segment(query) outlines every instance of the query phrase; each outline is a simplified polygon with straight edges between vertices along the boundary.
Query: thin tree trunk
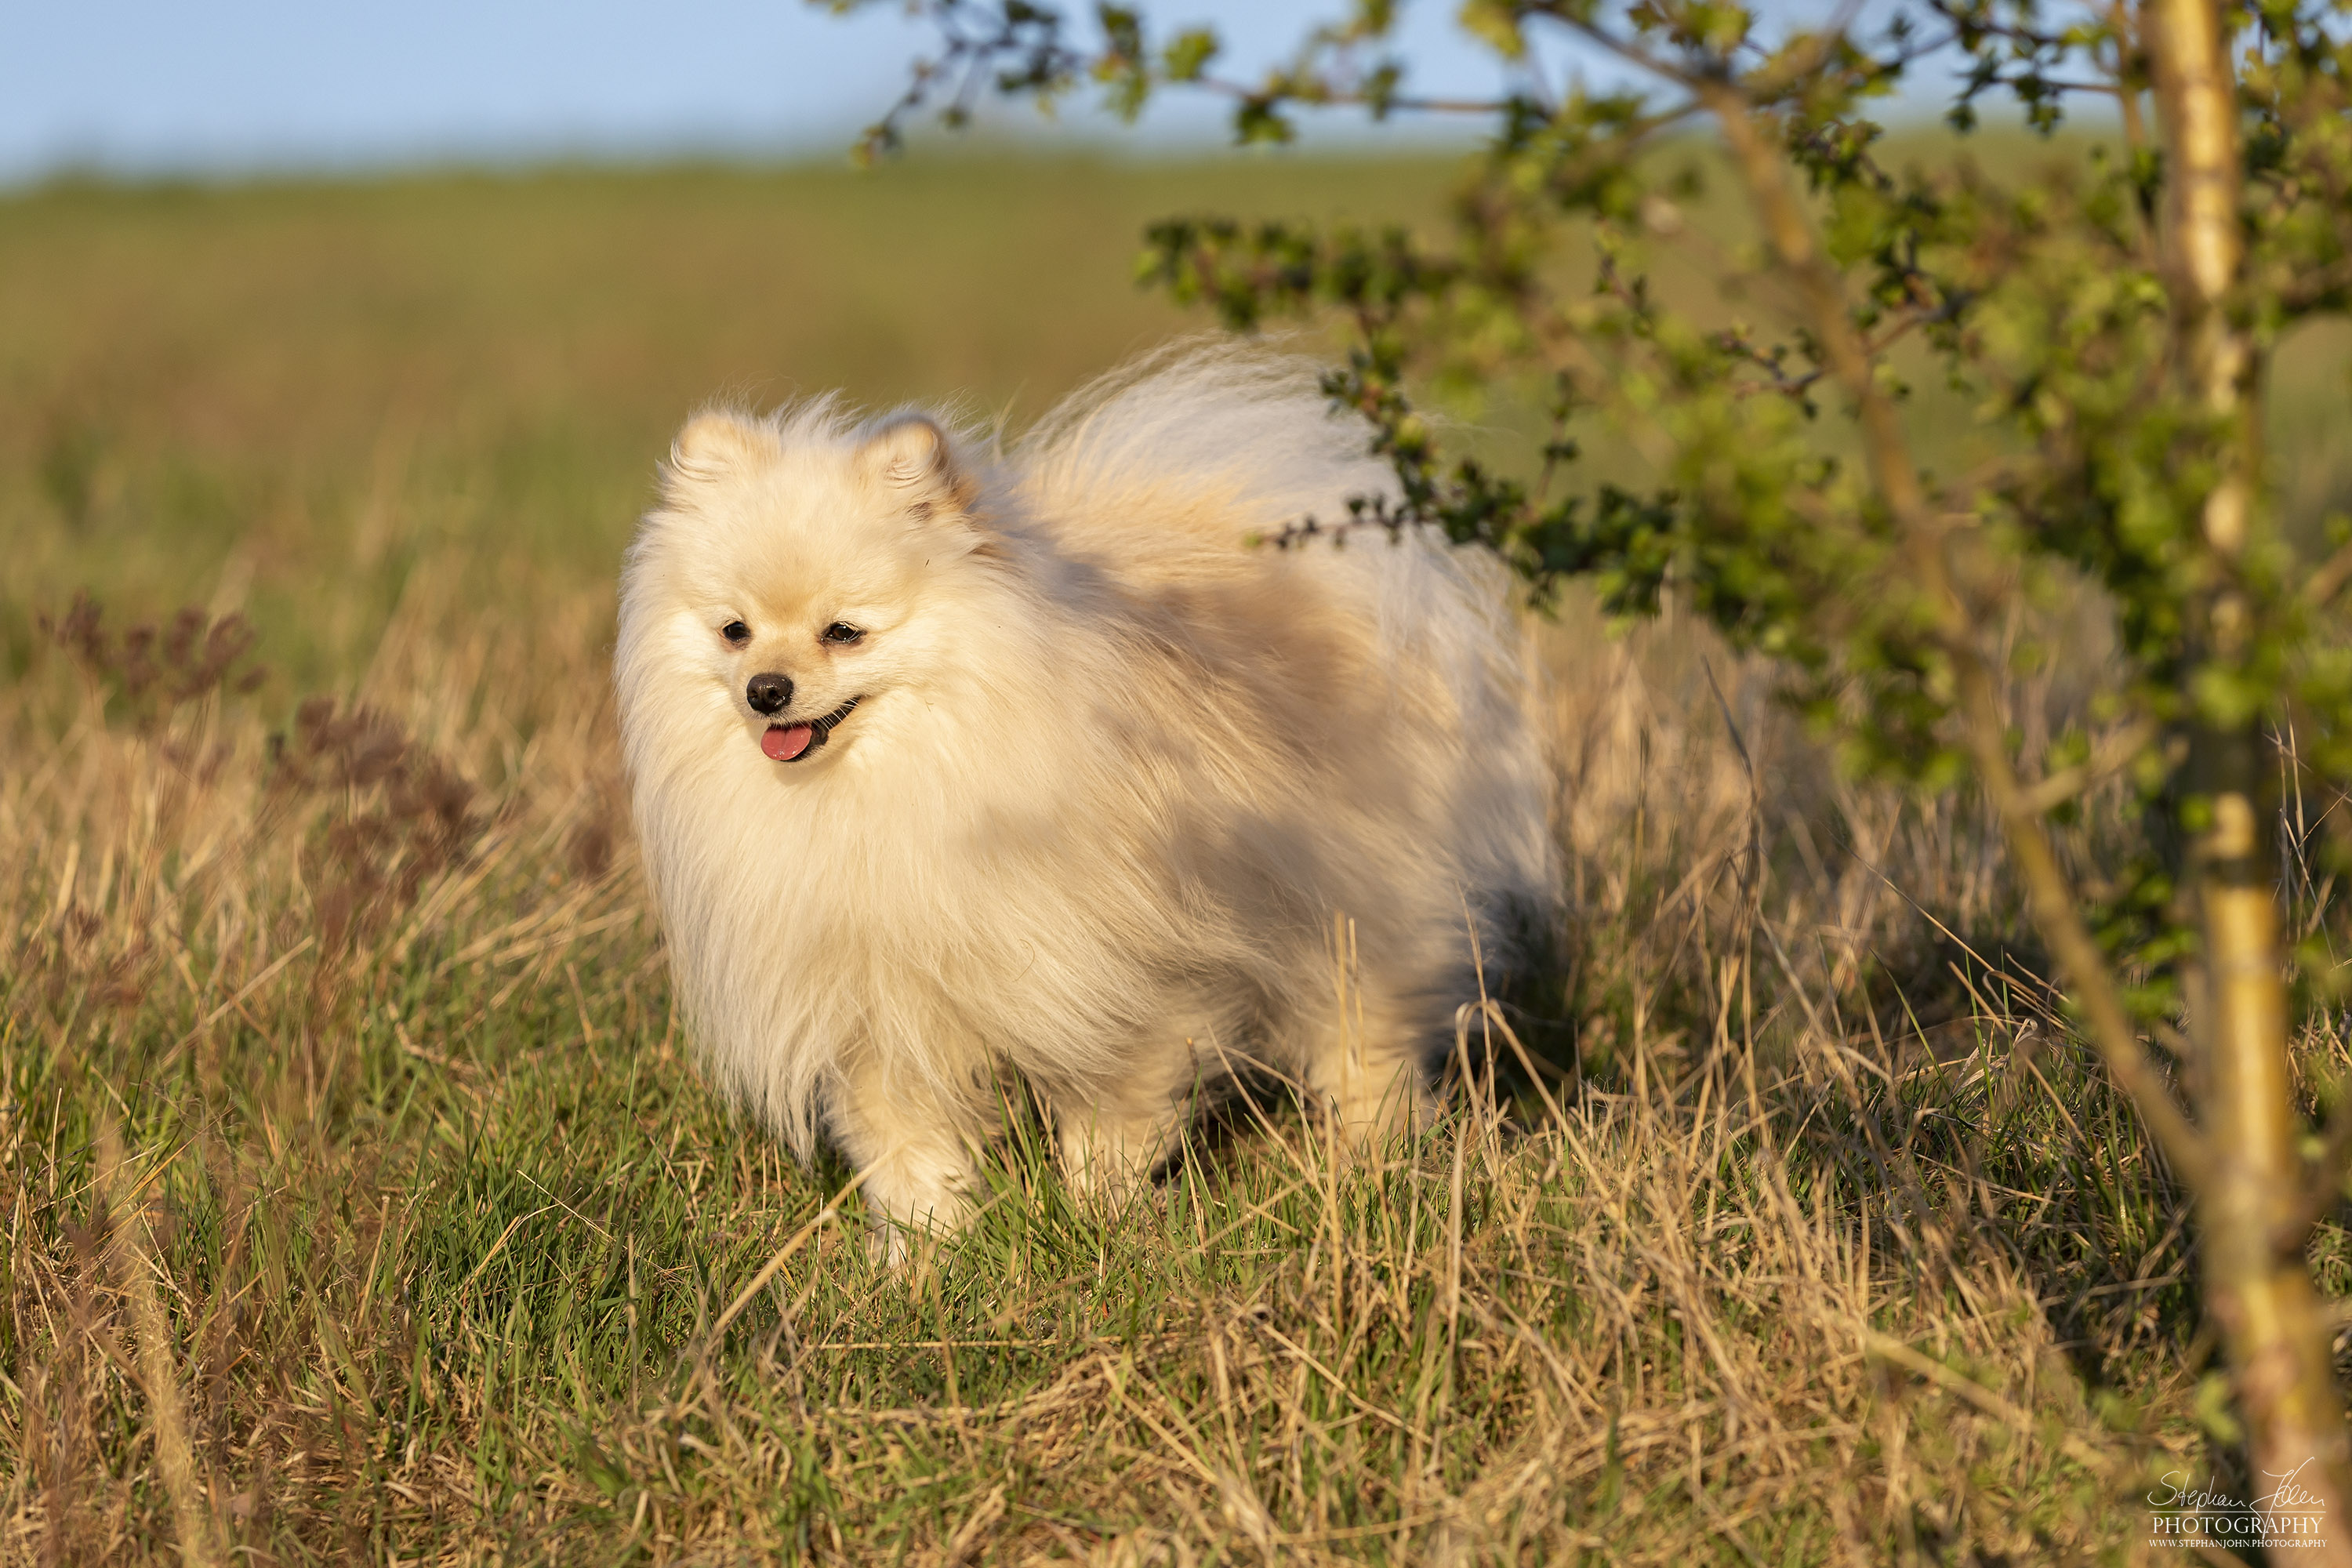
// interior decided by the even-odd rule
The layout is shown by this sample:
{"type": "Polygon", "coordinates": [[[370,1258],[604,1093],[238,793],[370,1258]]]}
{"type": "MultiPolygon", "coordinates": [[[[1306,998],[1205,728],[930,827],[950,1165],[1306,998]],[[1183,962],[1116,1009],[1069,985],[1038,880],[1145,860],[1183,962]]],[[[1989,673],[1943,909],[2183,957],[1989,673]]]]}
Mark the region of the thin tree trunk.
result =
{"type": "MultiPolygon", "coordinates": [[[[2190,874],[2203,940],[2203,980],[2192,1019],[2202,1079],[2199,1097],[2210,1165],[2199,1189],[2200,1269],[2206,1309],[2229,1354],[2247,1435],[2252,1496],[2303,1500],[2326,1510],[2325,1545],[2300,1561],[2352,1565],[2352,1450],[2333,1373],[2330,1333],[2301,1253],[2304,1237],[2294,1225],[2305,1184],[2289,1073],[2283,945],[2273,876],[2274,810],[2259,720],[2194,730],[2189,785],[2210,809],[2191,844],[2190,874]]],[[[2216,0],[2144,0],[2140,35],[2150,55],[2168,193],[2163,242],[2185,389],[2210,419],[2218,479],[2203,502],[2200,528],[2211,578],[2199,616],[2204,655],[2228,663],[2243,650],[2254,614],[2238,572],[2260,497],[2260,429],[2252,394],[2258,362],[2253,340],[2231,311],[2243,261],[2240,211],[2242,174],[2235,88],[2216,0]]]]}

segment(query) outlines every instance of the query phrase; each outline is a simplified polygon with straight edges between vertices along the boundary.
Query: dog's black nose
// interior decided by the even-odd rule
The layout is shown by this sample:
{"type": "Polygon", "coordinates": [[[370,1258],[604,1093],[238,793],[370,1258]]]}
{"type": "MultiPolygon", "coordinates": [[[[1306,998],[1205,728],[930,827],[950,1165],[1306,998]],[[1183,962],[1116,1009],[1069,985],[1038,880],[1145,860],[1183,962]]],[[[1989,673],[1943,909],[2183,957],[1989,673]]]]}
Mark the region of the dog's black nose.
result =
{"type": "Polygon", "coordinates": [[[747,682],[746,696],[750,706],[761,715],[776,714],[791,702],[794,685],[790,678],[778,673],[765,672],[754,676],[747,682]]]}

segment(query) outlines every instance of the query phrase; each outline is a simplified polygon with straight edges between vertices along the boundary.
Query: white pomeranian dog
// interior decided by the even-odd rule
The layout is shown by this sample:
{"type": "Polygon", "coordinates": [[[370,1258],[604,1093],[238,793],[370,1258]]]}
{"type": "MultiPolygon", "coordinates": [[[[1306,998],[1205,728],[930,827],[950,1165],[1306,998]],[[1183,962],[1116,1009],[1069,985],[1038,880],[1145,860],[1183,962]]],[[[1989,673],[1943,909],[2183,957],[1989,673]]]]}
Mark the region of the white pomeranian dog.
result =
{"type": "Polygon", "coordinates": [[[860,423],[827,397],[759,418],[706,412],[685,426],[625,562],[615,675],[634,811],[688,1023],[723,1086],[766,1117],[804,1159],[822,1134],[858,1168],[869,1209],[898,1226],[951,1228],[970,1212],[982,1144],[1001,1122],[1003,1069],[1016,1069],[1049,1110],[1058,1154],[1075,1188],[1112,1199],[1167,1158],[1200,1086],[1245,1066],[1286,1076],[1360,1141],[1414,1121],[1482,978],[1552,906],[1548,776],[1528,718],[1521,646],[1498,565],[1410,531],[1274,547],[1263,537],[1393,486],[1355,425],[1331,417],[1307,365],[1259,354],[1192,349],[1156,356],[1076,395],[1009,451],[992,450],[917,412],[860,423]]]}

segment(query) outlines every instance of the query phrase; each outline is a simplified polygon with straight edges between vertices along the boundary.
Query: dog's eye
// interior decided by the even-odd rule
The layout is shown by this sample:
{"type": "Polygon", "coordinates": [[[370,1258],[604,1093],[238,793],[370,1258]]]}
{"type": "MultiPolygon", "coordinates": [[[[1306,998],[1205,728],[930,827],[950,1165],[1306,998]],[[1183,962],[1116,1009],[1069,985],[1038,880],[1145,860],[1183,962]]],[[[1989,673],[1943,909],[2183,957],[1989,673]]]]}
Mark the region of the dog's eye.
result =
{"type": "Polygon", "coordinates": [[[740,647],[750,642],[751,634],[747,625],[739,619],[730,621],[721,628],[721,637],[732,647],[740,647]]]}
{"type": "Polygon", "coordinates": [[[835,622],[827,626],[823,635],[824,640],[828,643],[842,645],[855,644],[862,639],[865,634],[862,629],[842,622],[835,622]]]}

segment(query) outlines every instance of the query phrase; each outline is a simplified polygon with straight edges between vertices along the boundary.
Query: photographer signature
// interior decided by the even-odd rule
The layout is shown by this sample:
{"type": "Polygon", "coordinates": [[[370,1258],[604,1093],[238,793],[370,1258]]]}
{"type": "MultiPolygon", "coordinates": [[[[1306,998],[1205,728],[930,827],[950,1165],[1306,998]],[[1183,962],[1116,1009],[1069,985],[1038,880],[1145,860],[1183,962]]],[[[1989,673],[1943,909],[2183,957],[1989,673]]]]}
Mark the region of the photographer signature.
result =
{"type": "Polygon", "coordinates": [[[2269,1493],[2242,1501],[2210,1484],[2201,1489],[2190,1487],[2187,1471],[2168,1472],[2159,1479],[2158,1488],[2147,1494],[2149,1505],[2159,1510],[2179,1509],[2267,1512],[2319,1507],[2319,1496],[2300,1484],[2299,1476],[2315,1461],[2308,1459],[2284,1474],[2265,1473],[2273,1484],[2269,1493]]]}

